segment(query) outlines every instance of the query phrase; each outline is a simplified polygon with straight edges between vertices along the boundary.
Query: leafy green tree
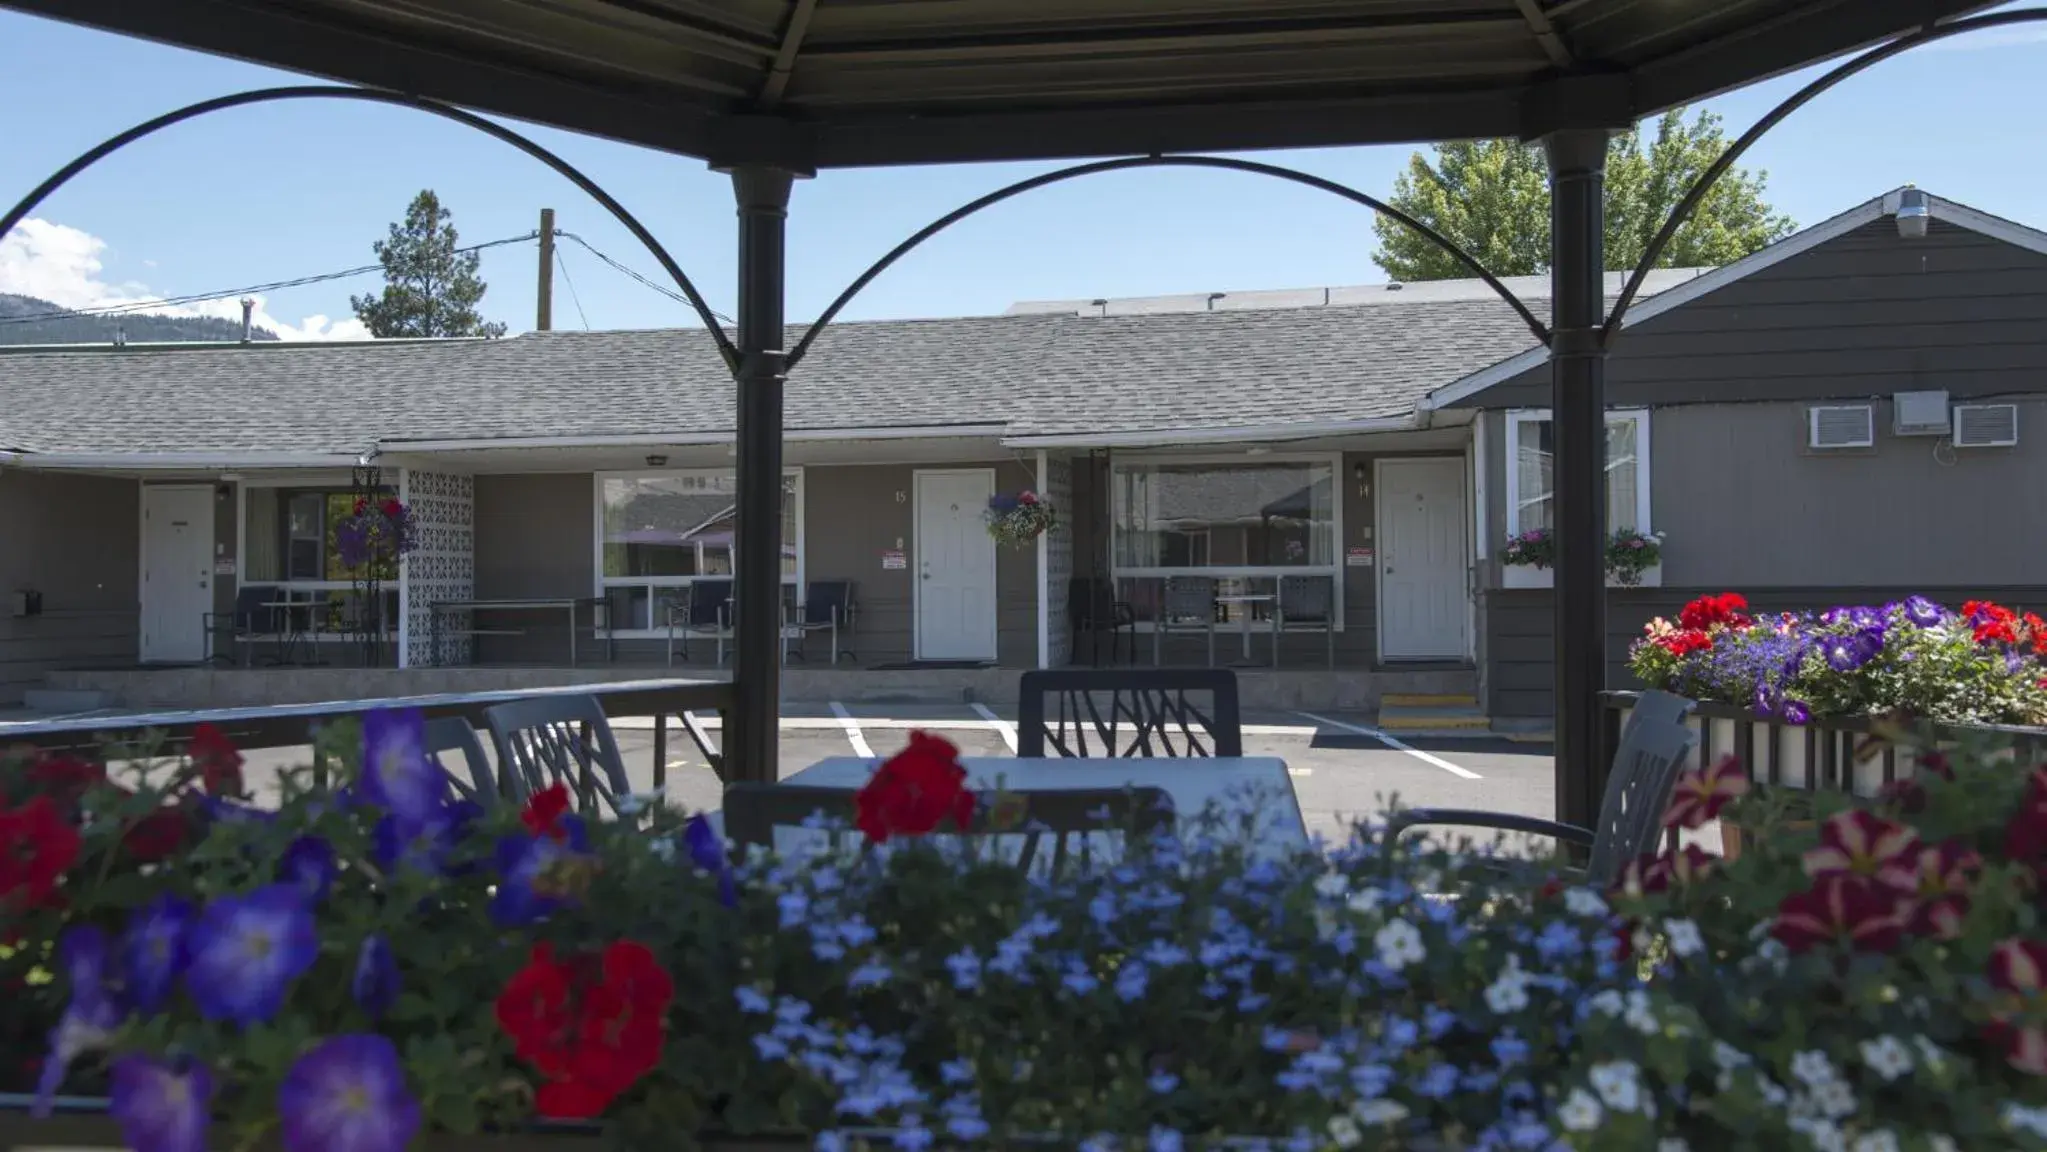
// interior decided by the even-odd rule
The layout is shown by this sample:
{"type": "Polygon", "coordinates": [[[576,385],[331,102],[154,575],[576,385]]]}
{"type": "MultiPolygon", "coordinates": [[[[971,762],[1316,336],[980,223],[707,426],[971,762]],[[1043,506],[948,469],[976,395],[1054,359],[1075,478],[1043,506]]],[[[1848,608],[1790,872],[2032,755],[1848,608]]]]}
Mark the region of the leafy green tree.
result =
{"type": "MultiPolygon", "coordinates": [[[[1540,147],[1510,140],[1439,144],[1433,163],[1420,152],[1411,157],[1408,170],[1397,178],[1390,203],[1429,225],[1478,259],[1489,271],[1502,276],[1540,274],[1550,267],[1550,213],[1546,162],[1540,147]]],[[[1613,138],[1608,151],[1605,243],[1607,268],[1633,268],[1691,185],[1727,146],[1719,116],[1703,110],[1689,123],[1680,107],[1662,115],[1646,148],[1641,124],[1613,138]]],[[[1657,261],[1663,267],[1718,266],[1737,260],[1791,233],[1795,224],[1763,201],[1767,174],[1735,167],[1720,178],[1657,261]]],[[[1419,281],[1468,277],[1472,273],[1432,242],[1395,220],[1381,215],[1374,221],[1379,244],[1373,260],[1395,281],[1419,281]]]]}
{"type": "Polygon", "coordinates": [[[380,295],[353,296],[350,301],[357,318],[377,337],[502,337],[507,327],[502,323],[484,321],[475,309],[488,288],[479,275],[480,253],[460,251],[450,211],[442,207],[434,191],[424,189],[410,203],[403,222],[391,224],[388,238],[372,244],[384,271],[385,285],[380,295]]]}

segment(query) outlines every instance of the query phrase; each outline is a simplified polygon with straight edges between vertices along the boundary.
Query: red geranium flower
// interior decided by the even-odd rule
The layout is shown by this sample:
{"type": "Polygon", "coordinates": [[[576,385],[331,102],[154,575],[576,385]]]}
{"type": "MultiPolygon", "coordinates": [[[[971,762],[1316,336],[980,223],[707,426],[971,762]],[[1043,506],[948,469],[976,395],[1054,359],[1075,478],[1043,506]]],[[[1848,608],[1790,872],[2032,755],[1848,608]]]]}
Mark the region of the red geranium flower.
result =
{"type": "Polygon", "coordinates": [[[229,737],[213,723],[205,722],[195,726],[185,752],[193,766],[199,770],[202,787],[210,796],[239,797],[245,794],[241,772],[243,758],[229,737]]]}
{"type": "Polygon", "coordinates": [[[402,502],[394,498],[388,498],[380,505],[380,511],[389,520],[395,521],[403,515],[404,509],[402,502]]]}
{"type": "Polygon", "coordinates": [[[0,902],[17,912],[38,909],[52,903],[63,874],[76,862],[81,848],[81,836],[49,798],[39,795],[18,808],[0,809],[0,902]]]}
{"type": "Polygon", "coordinates": [[[1748,626],[1750,619],[1745,613],[1749,606],[1745,598],[1737,593],[1728,592],[1717,595],[1700,597],[1687,604],[1679,613],[1678,622],[1682,629],[1704,631],[1720,625],[1739,628],[1748,626]]]}
{"type": "Polygon", "coordinates": [[[1986,644],[1993,642],[2017,643],[2019,619],[2015,612],[1992,601],[1966,601],[1962,608],[1962,615],[1972,625],[1975,641],[1986,644]]]}
{"type": "Polygon", "coordinates": [[[23,799],[39,794],[49,796],[65,813],[75,813],[84,796],[95,787],[109,782],[104,766],[65,754],[39,756],[28,765],[26,777],[32,789],[23,799]]]}
{"type": "Polygon", "coordinates": [[[1711,634],[1703,630],[1695,629],[1684,629],[1664,634],[1655,638],[1652,642],[1676,657],[1682,657],[1696,651],[1704,651],[1713,648],[1713,640],[1711,634]]]}
{"type": "Polygon", "coordinates": [[[665,1041],[666,1014],[673,998],[673,982],[644,945],[624,940],[610,945],[601,956],[558,961],[547,944],[536,945],[528,964],[508,981],[495,1006],[499,1027],[514,1040],[516,1053],[547,1078],[536,1094],[536,1106],[543,1116],[566,1119],[594,1117],[658,1063],[665,1041]]]}
{"type": "Polygon", "coordinates": [[[1786,898],[1781,904],[1771,933],[1795,953],[1840,940],[1861,951],[1888,951],[1896,947],[1902,938],[1903,892],[1863,875],[1832,871],[1817,878],[1812,889],[1786,898]]]}
{"type": "Polygon", "coordinates": [[[1717,818],[1727,805],[1747,793],[1750,785],[1737,758],[1729,754],[1707,769],[1683,773],[1674,785],[1670,801],[1662,822],[1664,827],[1696,829],[1717,818]]]}
{"type": "Polygon", "coordinates": [[[192,830],[191,816],[185,810],[175,807],[162,807],[137,820],[124,831],[121,843],[128,854],[139,863],[159,863],[177,854],[186,844],[192,830]]]}
{"type": "Polygon", "coordinates": [[[1913,907],[1911,926],[1914,932],[1948,940],[1960,938],[1962,922],[1970,907],[1971,877],[1983,866],[1981,856],[1958,840],[1950,840],[1936,847],[1923,847],[1918,856],[1916,900],[1913,907]]]}
{"type": "Polygon", "coordinates": [[[883,763],[856,795],[856,825],[872,842],[881,843],[893,836],[930,834],[947,818],[963,830],[971,819],[976,798],[964,786],[967,771],[958,763],[958,749],[948,740],[920,731],[912,731],[908,747],[883,763]]]}
{"type": "Polygon", "coordinates": [[[560,818],[569,810],[569,795],[565,784],[559,782],[531,795],[522,809],[521,820],[534,836],[545,835],[557,840],[565,839],[566,832],[560,825],[560,818]]]}
{"type": "Polygon", "coordinates": [[[1821,826],[1821,844],[1805,853],[1803,863],[1806,874],[1817,878],[1840,872],[1867,877],[1901,891],[1910,892],[1917,887],[1918,854],[1921,844],[1912,828],[1883,819],[1868,810],[1856,808],[1837,813],[1821,826]]]}

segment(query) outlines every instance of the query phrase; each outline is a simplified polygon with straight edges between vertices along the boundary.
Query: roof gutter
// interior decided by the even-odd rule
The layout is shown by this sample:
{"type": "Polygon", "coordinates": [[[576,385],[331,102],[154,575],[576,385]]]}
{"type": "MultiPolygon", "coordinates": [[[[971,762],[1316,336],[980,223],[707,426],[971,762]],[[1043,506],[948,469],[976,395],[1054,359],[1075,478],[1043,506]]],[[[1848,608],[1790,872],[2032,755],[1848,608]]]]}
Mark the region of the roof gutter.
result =
{"type": "MultiPolygon", "coordinates": [[[[511,449],[564,449],[723,446],[735,442],[735,431],[714,432],[546,437],[475,438],[434,440],[383,440],[378,447],[393,452],[463,452],[511,449]]],[[[842,442],[999,437],[1008,427],[1003,423],[830,429],[788,429],[783,432],[783,442],[842,442]]]]}
{"type": "Polygon", "coordinates": [[[55,471],[125,471],[243,469],[319,469],[352,467],[362,459],[358,454],[233,452],[229,451],[114,454],[59,453],[0,453],[0,460],[25,469],[55,471]]]}
{"type": "Polygon", "coordinates": [[[1007,437],[1001,443],[1008,448],[1083,448],[1158,447],[1241,442],[1264,442],[1306,440],[1365,434],[1411,431],[1421,427],[1416,414],[1411,413],[1397,416],[1352,420],[1186,429],[1169,429],[1116,433],[1089,433],[1007,437]]]}

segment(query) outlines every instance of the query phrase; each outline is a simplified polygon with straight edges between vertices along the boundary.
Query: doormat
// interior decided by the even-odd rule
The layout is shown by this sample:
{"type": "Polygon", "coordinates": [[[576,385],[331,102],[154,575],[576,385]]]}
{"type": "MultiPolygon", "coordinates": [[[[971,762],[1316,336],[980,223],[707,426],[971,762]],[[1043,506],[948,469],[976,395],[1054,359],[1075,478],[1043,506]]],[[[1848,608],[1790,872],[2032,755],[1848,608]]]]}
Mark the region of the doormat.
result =
{"type": "Polygon", "coordinates": [[[935,670],[983,669],[995,667],[992,662],[984,661],[961,660],[950,661],[916,661],[876,665],[870,670],[881,671],[935,670]]]}

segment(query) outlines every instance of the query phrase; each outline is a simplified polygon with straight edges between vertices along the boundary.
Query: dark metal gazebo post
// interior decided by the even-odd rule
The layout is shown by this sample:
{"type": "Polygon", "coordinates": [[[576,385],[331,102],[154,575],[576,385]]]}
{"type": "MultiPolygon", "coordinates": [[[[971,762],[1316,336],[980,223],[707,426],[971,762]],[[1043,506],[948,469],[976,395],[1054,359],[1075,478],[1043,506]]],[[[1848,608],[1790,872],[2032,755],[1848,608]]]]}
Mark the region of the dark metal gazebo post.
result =
{"type": "Polygon", "coordinates": [[[738,269],[736,445],[736,512],[734,569],[735,646],[733,681],[739,704],[726,729],[727,780],[777,781],[780,658],[783,393],[787,367],[785,344],[785,236],[787,209],[795,175],[787,170],[746,164],[730,170],[738,208],[738,269]]]}
{"type": "MultiPolygon", "coordinates": [[[[1603,777],[1600,698],[1606,671],[1604,553],[1606,500],[1605,349],[1601,329],[1604,312],[1604,171],[1609,133],[1602,129],[1571,129],[1545,137],[1552,196],[1552,340],[1553,518],[1555,546],[1555,784],[1559,819],[1590,827],[1598,807],[1597,790],[1603,777]]],[[[1515,467],[1515,446],[1508,445],[1509,467],[1515,467]]]]}

